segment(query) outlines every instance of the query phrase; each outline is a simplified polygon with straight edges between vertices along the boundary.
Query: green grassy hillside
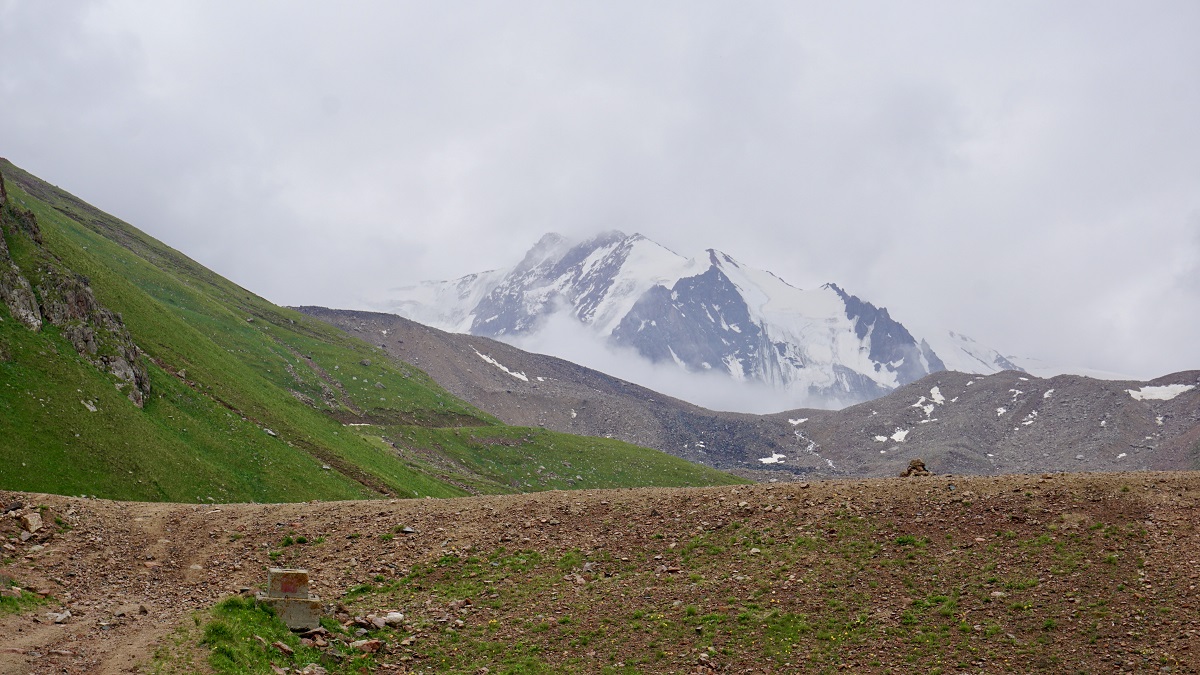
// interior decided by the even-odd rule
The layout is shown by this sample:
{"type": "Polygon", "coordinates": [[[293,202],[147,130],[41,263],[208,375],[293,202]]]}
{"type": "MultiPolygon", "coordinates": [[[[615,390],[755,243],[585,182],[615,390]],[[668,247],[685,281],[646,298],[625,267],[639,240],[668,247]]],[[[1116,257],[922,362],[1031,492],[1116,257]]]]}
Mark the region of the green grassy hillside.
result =
{"type": "Polygon", "coordinates": [[[138,349],[151,386],[141,408],[131,398],[129,384],[96,365],[109,348],[97,329],[99,352],[86,355],[77,349],[79,322],[47,322],[37,331],[22,323],[9,306],[0,301],[0,488],[142,500],[203,501],[281,501],[399,496],[447,496],[574,487],[737,483],[732,477],[655,452],[604,439],[583,439],[537,430],[502,427],[497,420],[448,394],[417,368],[390,360],[382,351],[318,321],[267,302],[123,222],[0,159],[8,200],[1,208],[4,239],[13,263],[42,303],[54,292],[72,298],[69,277],[83,280],[99,304],[117,315],[138,349]],[[27,213],[33,214],[40,238],[21,228],[27,213]]]}

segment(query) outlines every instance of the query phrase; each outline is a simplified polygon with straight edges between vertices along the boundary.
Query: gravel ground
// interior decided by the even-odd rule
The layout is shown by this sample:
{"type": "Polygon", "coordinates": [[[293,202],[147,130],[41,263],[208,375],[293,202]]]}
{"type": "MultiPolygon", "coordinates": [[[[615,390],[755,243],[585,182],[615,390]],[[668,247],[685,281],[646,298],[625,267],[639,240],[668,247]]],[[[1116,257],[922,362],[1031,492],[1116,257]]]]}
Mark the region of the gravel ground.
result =
{"type": "MultiPolygon", "coordinates": [[[[225,596],[264,582],[266,566],[303,566],[311,571],[313,591],[333,603],[355,584],[368,582],[385,566],[394,571],[463,552],[487,553],[503,546],[557,553],[568,550],[605,551],[617,560],[648,560],[668,554],[660,569],[626,577],[650,585],[672,564],[673,542],[731,526],[822,533],[822,522],[849,515],[887,530],[886,540],[906,533],[927,534],[931,559],[950,561],[965,552],[975,555],[1003,529],[1021,538],[1108,523],[1138,528],[1138,539],[1112,544],[1112,554],[1140,561],[1128,569],[1137,586],[1107,607],[1103,631],[1091,623],[1092,639],[1085,643],[1083,628],[1066,627],[1041,651],[1085,672],[1145,671],[1200,672],[1200,606],[1195,589],[1200,580],[1200,474],[1175,472],[848,480],[716,488],[561,492],[439,500],[394,500],[266,505],[130,503],[0,491],[0,504],[11,510],[0,525],[6,544],[0,574],[52,599],[34,611],[0,616],[0,673],[123,673],[143,670],[172,631],[225,596]],[[23,542],[20,516],[38,512],[43,526],[23,542]],[[307,538],[309,545],[287,547],[275,561],[269,557],[287,535],[307,538]],[[412,527],[416,534],[381,538],[401,525],[412,527]],[[57,624],[47,613],[66,611],[71,617],[57,624]]],[[[1031,603],[1034,615],[1107,591],[1086,572],[1058,578],[1047,572],[1031,603]]],[[[711,582],[702,592],[711,596],[737,595],[749,557],[729,552],[727,576],[704,569],[711,582]]],[[[882,643],[873,661],[847,662],[846,667],[863,673],[903,662],[882,643]]],[[[757,656],[752,649],[723,655],[723,670],[755,673],[757,656]]],[[[904,593],[877,592],[876,616],[889,617],[904,610],[904,593]]],[[[990,661],[973,664],[971,672],[1025,672],[1034,666],[990,661]]],[[[1028,554],[1015,546],[995,548],[1000,568],[1028,554]]],[[[801,607],[807,592],[781,579],[776,588],[801,607]]],[[[686,672],[691,661],[669,659],[646,672],[686,672]]],[[[554,610],[550,606],[508,607],[496,616],[517,616],[554,610]]],[[[597,614],[626,612],[620,603],[593,607],[597,614]]],[[[947,561],[943,574],[952,574],[956,564],[947,561]]]]}

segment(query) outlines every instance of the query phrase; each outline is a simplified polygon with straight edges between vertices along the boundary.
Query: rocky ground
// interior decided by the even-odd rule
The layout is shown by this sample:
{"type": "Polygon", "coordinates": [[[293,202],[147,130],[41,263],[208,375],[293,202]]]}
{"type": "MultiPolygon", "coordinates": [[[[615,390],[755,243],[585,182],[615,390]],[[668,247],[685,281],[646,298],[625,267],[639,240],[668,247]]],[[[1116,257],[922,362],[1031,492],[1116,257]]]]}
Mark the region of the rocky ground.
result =
{"type": "Polygon", "coordinates": [[[4,557],[0,575],[48,600],[0,617],[0,673],[124,673],[161,669],[186,657],[204,671],[205,650],[190,633],[219,599],[263,583],[268,565],[302,566],[311,571],[313,590],[328,601],[331,614],[348,623],[369,612],[402,611],[408,618],[402,630],[383,636],[379,671],[478,672],[523,648],[546,669],[571,672],[1200,672],[1200,473],[1115,473],[982,477],[939,476],[689,489],[563,492],[441,500],[209,505],[134,503],[2,492],[4,557]],[[513,645],[503,653],[469,651],[473,644],[513,645]]]}

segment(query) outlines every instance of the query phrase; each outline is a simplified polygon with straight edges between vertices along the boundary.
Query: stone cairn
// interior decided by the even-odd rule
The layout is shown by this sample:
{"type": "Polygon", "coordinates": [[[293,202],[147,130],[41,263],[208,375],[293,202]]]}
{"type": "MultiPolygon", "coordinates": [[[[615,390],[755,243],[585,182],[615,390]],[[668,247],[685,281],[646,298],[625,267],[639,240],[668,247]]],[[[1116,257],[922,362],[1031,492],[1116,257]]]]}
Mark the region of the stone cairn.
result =
{"type": "Polygon", "coordinates": [[[928,476],[933,475],[932,472],[927,469],[923,460],[919,458],[911,459],[908,466],[904,471],[900,473],[900,477],[921,476],[928,476]]]}

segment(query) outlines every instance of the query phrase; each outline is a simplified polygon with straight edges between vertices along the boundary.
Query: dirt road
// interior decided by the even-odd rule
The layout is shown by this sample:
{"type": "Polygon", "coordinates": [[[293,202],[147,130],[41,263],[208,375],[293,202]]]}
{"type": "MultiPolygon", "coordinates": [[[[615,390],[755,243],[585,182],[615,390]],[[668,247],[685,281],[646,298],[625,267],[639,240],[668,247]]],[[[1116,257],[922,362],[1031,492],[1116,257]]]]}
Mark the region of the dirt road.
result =
{"type": "MultiPolygon", "coordinates": [[[[839,481],[724,488],[562,492],[446,500],[401,500],[270,505],[194,505],[116,502],[16,493],[0,493],[0,505],[23,505],[0,521],[0,532],[8,542],[0,572],[21,586],[51,596],[52,601],[29,612],[0,616],[0,673],[138,673],[177,626],[186,625],[221,598],[263,582],[268,565],[306,566],[311,572],[314,593],[335,601],[351,586],[369,581],[382,563],[401,569],[457,551],[492,551],[503,544],[537,550],[604,549],[624,559],[652,547],[733,522],[754,526],[785,518],[811,528],[837,513],[894,524],[895,532],[923,532],[981,542],[1006,528],[1032,532],[1084,523],[1136,522],[1145,534],[1137,543],[1142,583],[1135,596],[1154,606],[1157,598],[1188,605],[1174,618],[1155,619],[1141,606],[1113,607],[1113,643],[1134,642],[1179,672],[1194,672],[1200,663],[1200,609],[1195,588],[1200,581],[1200,473],[1135,473],[997,477],[948,477],[839,481]],[[44,526],[23,542],[17,514],[39,511],[44,526]],[[401,525],[413,528],[414,535],[387,537],[401,525]],[[57,624],[47,613],[66,611],[71,617],[57,624]],[[308,541],[306,546],[282,546],[286,537],[308,541]]],[[[1104,654],[1083,644],[1069,648],[1084,663],[1103,664],[1104,654]]]]}

